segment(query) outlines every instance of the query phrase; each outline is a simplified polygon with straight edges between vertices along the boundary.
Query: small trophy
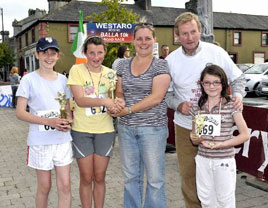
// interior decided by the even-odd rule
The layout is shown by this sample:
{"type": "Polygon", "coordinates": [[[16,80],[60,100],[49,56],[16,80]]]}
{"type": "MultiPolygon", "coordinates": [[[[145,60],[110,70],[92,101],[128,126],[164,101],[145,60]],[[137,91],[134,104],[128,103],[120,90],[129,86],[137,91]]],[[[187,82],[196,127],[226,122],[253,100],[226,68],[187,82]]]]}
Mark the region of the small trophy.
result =
{"type": "Polygon", "coordinates": [[[57,99],[56,97],[55,99],[59,101],[60,105],[60,117],[63,119],[67,119],[66,103],[67,103],[66,95],[63,93],[59,92],[57,93],[58,95],[57,99]]]}
{"type": "Polygon", "coordinates": [[[110,71],[110,72],[106,74],[106,76],[109,80],[110,82],[110,86],[109,91],[111,94],[111,98],[114,99],[115,97],[114,92],[116,88],[116,84],[117,80],[116,73],[115,71],[110,71]]]}
{"type": "Polygon", "coordinates": [[[194,120],[193,121],[195,124],[195,133],[193,134],[192,135],[193,138],[199,138],[200,136],[200,134],[205,124],[204,122],[205,120],[205,116],[203,116],[198,113],[198,115],[196,115],[194,120]]]}

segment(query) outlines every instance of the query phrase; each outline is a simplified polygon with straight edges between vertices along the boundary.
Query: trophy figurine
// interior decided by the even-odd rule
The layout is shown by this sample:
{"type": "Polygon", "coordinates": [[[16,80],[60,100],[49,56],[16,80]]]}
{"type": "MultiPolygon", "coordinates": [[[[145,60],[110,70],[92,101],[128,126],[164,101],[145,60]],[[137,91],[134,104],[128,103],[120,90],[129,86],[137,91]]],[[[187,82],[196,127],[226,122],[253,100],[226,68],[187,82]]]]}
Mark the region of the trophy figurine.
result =
{"type": "Polygon", "coordinates": [[[60,107],[60,117],[63,119],[67,119],[66,103],[67,103],[66,95],[63,93],[59,92],[57,93],[58,95],[57,99],[56,97],[55,99],[59,101],[60,107]]]}
{"type": "Polygon", "coordinates": [[[193,121],[195,124],[195,133],[193,134],[192,135],[193,138],[199,138],[200,136],[200,134],[205,124],[204,122],[205,120],[205,116],[203,116],[198,113],[198,115],[196,115],[194,120],[193,121]]]}
{"type": "Polygon", "coordinates": [[[108,78],[110,82],[110,86],[109,91],[112,99],[116,98],[115,97],[114,92],[116,88],[116,84],[117,80],[116,73],[115,71],[110,71],[110,72],[106,74],[107,79],[108,78]]]}

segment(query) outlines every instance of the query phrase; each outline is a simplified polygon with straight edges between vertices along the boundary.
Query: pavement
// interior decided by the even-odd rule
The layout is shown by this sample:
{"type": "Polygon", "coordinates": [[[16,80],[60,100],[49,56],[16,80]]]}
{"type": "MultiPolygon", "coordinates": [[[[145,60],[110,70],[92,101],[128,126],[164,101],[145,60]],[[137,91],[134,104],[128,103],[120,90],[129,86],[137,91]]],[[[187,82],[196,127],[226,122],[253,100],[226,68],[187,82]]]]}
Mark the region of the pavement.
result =
{"type": "Polygon", "coordinates": [[[243,105],[256,107],[267,108],[268,108],[268,97],[263,96],[257,97],[256,96],[251,94],[247,94],[247,96],[243,98],[243,105]]]}
{"type": "MultiPolygon", "coordinates": [[[[26,166],[26,150],[27,148],[26,141],[28,129],[28,124],[22,121],[17,120],[15,116],[15,110],[12,108],[0,108],[0,117],[1,121],[0,130],[0,208],[35,208],[36,177],[34,170],[26,166]]],[[[120,168],[118,143],[116,143],[113,156],[108,167],[106,179],[107,186],[105,202],[105,208],[123,208],[123,176],[120,168]]],[[[238,172],[237,177],[237,187],[236,192],[237,208],[263,208],[268,207],[268,193],[262,189],[257,188],[246,183],[252,177],[242,172],[238,172]]],[[[180,188],[180,178],[178,169],[176,153],[166,153],[166,172],[167,208],[184,208],[184,202],[180,188]]],[[[72,163],[71,173],[72,193],[72,208],[81,208],[79,196],[79,173],[76,161],[72,163]]],[[[52,170],[52,188],[49,197],[49,208],[57,208],[57,196],[55,180],[55,172],[52,170]]]]}

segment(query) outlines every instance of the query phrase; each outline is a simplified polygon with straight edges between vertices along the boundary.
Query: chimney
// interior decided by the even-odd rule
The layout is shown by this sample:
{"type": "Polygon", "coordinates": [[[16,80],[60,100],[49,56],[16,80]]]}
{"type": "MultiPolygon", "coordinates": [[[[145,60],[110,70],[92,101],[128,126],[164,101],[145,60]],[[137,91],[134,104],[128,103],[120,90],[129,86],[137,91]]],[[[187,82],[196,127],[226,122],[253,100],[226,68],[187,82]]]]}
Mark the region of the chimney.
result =
{"type": "Polygon", "coordinates": [[[48,0],[49,6],[49,12],[50,12],[59,8],[67,4],[71,1],[73,0],[48,0]]]}
{"type": "Polygon", "coordinates": [[[2,38],[3,38],[2,43],[4,42],[8,42],[9,38],[9,31],[1,31],[0,34],[2,38]]]}
{"type": "Polygon", "coordinates": [[[28,17],[33,16],[37,18],[44,17],[42,16],[46,15],[46,11],[45,10],[41,10],[37,8],[35,9],[29,9],[28,12],[28,17]]]}
{"type": "Polygon", "coordinates": [[[146,10],[151,10],[152,4],[151,5],[151,0],[133,0],[135,1],[135,5],[137,5],[143,9],[146,10]]]}

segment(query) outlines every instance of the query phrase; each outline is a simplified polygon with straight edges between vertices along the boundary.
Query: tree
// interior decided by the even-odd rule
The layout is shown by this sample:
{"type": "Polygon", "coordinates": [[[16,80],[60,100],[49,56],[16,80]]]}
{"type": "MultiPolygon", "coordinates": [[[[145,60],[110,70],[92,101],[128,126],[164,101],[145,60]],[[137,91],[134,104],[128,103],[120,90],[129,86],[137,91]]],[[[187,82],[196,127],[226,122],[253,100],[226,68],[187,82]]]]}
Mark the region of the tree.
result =
{"type": "Polygon", "coordinates": [[[8,43],[0,43],[0,68],[5,67],[3,66],[7,66],[11,64],[15,61],[14,56],[14,55],[11,51],[9,47],[8,43]]]}
{"type": "MultiPolygon", "coordinates": [[[[136,13],[133,13],[133,10],[126,10],[128,9],[124,6],[120,4],[124,0],[102,0],[102,2],[97,3],[98,5],[107,7],[106,8],[106,10],[98,14],[95,12],[85,18],[91,22],[110,23],[136,23],[140,15],[136,13]]],[[[111,67],[114,60],[116,59],[117,55],[117,49],[124,43],[107,43],[107,53],[104,60],[103,64],[108,67],[111,67]]],[[[133,51],[133,44],[129,43],[127,44],[131,51],[133,51]]]]}

